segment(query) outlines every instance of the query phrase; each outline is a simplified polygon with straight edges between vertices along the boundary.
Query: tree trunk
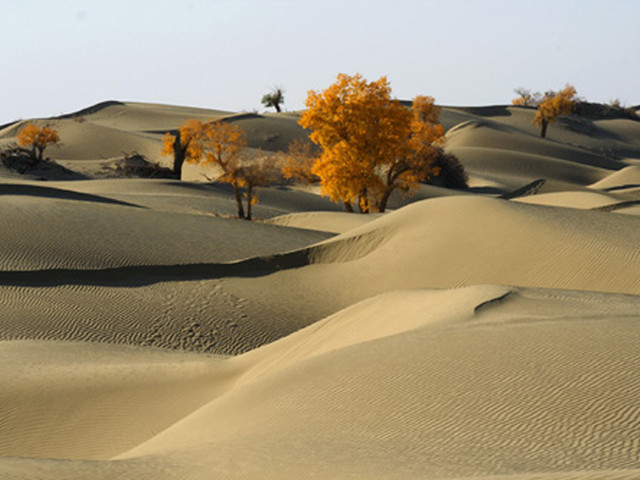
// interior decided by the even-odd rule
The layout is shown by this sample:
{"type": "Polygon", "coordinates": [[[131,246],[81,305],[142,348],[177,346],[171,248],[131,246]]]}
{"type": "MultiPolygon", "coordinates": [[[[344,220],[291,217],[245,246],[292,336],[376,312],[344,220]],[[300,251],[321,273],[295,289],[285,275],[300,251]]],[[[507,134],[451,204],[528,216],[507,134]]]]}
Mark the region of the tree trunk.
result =
{"type": "Polygon", "coordinates": [[[236,202],[237,203],[238,217],[239,219],[243,219],[246,217],[245,216],[242,199],[242,195],[240,189],[237,185],[233,185],[236,202]]]}
{"type": "Polygon", "coordinates": [[[543,119],[541,125],[541,132],[540,134],[542,138],[546,138],[546,134],[549,121],[543,119]]]}
{"type": "Polygon", "coordinates": [[[354,213],[354,210],[351,202],[349,201],[344,201],[344,204],[346,211],[350,213],[354,213]]]}
{"type": "Polygon", "coordinates": [[[249,182],[247,185],[247,213],[245,219],[250,221],[252,218],[253,189],[253,185],[249,182]]]}
{"type": "Polygon", "coordinates": [[[37,160],[40,162],[44,161],[44,151],[46,147],[46,143],[45,145],[38,145],[37,147],[38,157],[37,155],[37,160]]]}
{"type": "Polygon", "coordinates": [[[274,104],[275,110],[276,108],[277,113],[280,113],[281,112],[281,108],[279,104],[280,103],[275,102],[274,104]]]}
{"type": "Polygon", "coordinates": [[[181,179],[182,175],[182,170],[185,156],[186,146],[183,148],[181,141],[180,131],[178,131],[174,139],[174,155],[173,172],[177,179],[181,179]]]}
{"type": "Polygon", "coordinates": [[[384,213],[386,209],[387,204],[393,189],[389,188],[387,188],[384,192],[380,200],[379,207],[378,205],[379,211],[380,213],[384,213]]]}

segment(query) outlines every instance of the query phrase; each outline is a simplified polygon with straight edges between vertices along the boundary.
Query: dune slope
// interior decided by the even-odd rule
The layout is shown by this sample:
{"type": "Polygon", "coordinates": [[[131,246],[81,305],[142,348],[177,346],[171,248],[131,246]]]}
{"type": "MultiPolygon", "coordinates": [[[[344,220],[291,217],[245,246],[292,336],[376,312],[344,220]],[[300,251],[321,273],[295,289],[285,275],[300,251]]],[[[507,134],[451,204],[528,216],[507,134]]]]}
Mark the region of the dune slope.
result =
{"type": "MultiPolygon", "coordinates": [[[[449,478],[517,475],[527,479],[554,474],[560,478],[615,478],[615,474],[638,472],[637,447],[634,438],[640,416],[633,399],[638,395],[638,298],[631,296],[485,286],[443,291],[408,290],[382,295],[353,306],[284,339],[238,357],[201,359],[178,354],[108,348],[91,352],[91,360],[69,376],[62,367],[83,351],[83,345],[54,345],[27,343],[1,344],[4,361],[12,365],[50,353],[55,360],[40,374],[48,376],[42,390],[51,407],[44,410],[34,395],[13,395],[13,416],[2,421],[29,422],[37,430],[55,427],[65,400],[57,395],[61,384],[76,391],[78,428],[61,427],[48,445],[22,434],[19,445],[5,435],[0,446],[14,457],[47,452],[76,461],[0,459],[0,467],[9,472],[29,471],[35,479],[54,474],[76,479],[88,474],[101,478],[134,474],[139,478],[200,478],[204,476],[253,478],[298,478],[312,472],[316,478],[335,478],[335,473],[356,478],[449,478]],[[124,384],[144,376],[128,397],[112,381],[128,363],[124,384]],[[120,414],[122,423],[106,424],[99,414],[108,398],[107,406],[120,414]],[[174,403],[180,418],[168,425],[164,402],[174,403]],[[153,396],[155,408],[139,414],[134,405],[153,396]],[[110,456],[120,446],[124,451],[113,461],[85,462],[110,456]],[[78,382],[83,373],[92,375],[92,386],[78,382]],[[134,437],[146,436],[147,440],[129,449],[134,437]],[[124,425],[131,434],[118,436],[124,425]],[[156,391],[158,383],[173,387],[156,391]],[[389,312],[395,312],[395,321],[389,324],[389,312]]],[[[3,379],[11,392],[19,392],[24,371],[31,371],[28,363],[3,379]]]]}
{"type": "MultiPolygon", "coordinates": [[[[607,212],[557,208],[467,196],[440,198],[418,202],[316,245],[288,252],[296,242],[311,243],[322,239],[320,232],[242,222],[204,217],[204,221],[215,221],[218,236],[229,221],[228,233],[247,228],[260,232],[263,248],[278,254],[238,262],[248,253],[234,237],[229,237],[227,257],[222,243],[201,243],[204,249],[174,253],[178,262],[160,262],[170,256],[132,247],[115,268],[80,264],[72,269],[59,269],[57,262],[66,255],[71,265],[76,251],[46,249],[55,256],[33,254],[34,258],[49,259],[53,268],[22,272],[2,271],[6,320],[0,327],[1,338],[80,339],[186,348],[227,354],[244,352],[293,332],[354,303],[379,294],[405,288],[447,288],[478,284],[497,284],[636,294],[640,293],[640,257],[636,239],[640,237],[638,217],[607,212]],[[130,267],[123,261],[128,258],[145,265],[130,267]],[[193,265],[206,257],[211,262],[193,265]],[[197,333],[198,342],[187,336],[197,333]],[[78,317],[78,309],[87,313],[78,317]]],[[[104,263],[108,249],[95,248],[95,257],[104,263]]],[[[186,226],[173,224],[183,236],[186,226]]],[[[103,232],[105,243],[114,238],[103,232]]],[[[39,245],[25,244],[37,252],[39,245]]],[[[109,207],[139,211],[133,207],[109,207]]],[[[253,239],[253,249],[261,244],[253,239]]]]}

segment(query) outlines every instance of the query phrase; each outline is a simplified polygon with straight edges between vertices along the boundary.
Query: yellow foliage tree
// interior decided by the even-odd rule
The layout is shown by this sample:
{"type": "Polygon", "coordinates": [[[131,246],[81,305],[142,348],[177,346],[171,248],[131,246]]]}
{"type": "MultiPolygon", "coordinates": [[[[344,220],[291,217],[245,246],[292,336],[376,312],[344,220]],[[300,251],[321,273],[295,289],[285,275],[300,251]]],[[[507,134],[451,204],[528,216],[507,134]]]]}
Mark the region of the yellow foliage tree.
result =
{"type": "Polygon", "coordinates": [[[31,156],[34,161],[43,161],[43,152],[48,145],[55,145],[60,143],[58,132],[48,126],[43,127],[39,127],[31,123],[27,123],[27,125],[21,129],[18,135],[18,144],[23,147],[31,147],[31,156]]]}
{"type": "Polygon", "coordinates": [[[320,178],[312,173],[313,167],[317,159],[317,155],[314,151],[313,144],[308,140],[295,139],[289,146],[286,154],[282,171],[284,178],[298,181],[306,185],[316,184],[320,182],[320,178]]]}
{"type": "Polygon", "coordinates": [[[191,163],[198,160],[191,157],[194,153],[193,148],[190,152],[189,147],[191,142],[203,129],[203,123],[198,120],[188,120],[176,131],[175,135],[168,132],[163,136],[163,144],[162,155],[173,155],[173,172],[179,180],[182,176],[182,169],[185,161],[191,163]]]}
{"type": "Polygon", "coordinates": [[[267,154],[259,155],[257,159],[242,158],[246,141],[243,131],[238,127],[223,121],[215,121],[204,123],[198,120],[188,120],[179,130],[178,135],[165,134],[163,154],[174,154],[180,147],[182,161],[188,163],[197,163],[214,166],[218,173],[218,177],[208,179],[227,183],[232,186],[237,207],[238,218],[252,220],[252,207],[259,200],[254,191],[259,187],[275,182],[279,170],[276,160],[268,158],[267,154]],[[246,211],[243,204],[243,196],[247,201],[246,211]]]}
{"type": "Polygon", "coordinates": [[[240,154],[246,143],[243,131],[238,127],[222,121],[214,121],[201,125],[187,147],[186,157],[195,159],[204,164],[214,165],[221,172],[217,180],[229,184],[233,187],[238,213],[238,218],[244,219],[246,217],[242,199],[242,189],[245,185],[245,181],[239,173],[241,172],[240,154]]]}
{"type": "Polygon", "coordinates": [[[353,76],[339,74],[335,83],[322,92],[309,91],[306,101],[307,109],[300,119],[300,125],[311,130],[310,139],[321,147],[321,155],[314,164],[311,172],[319,177],[323,192],[335,201],[343,201],[348,211],[353,211],[353,203],[357,202],[361,212],[368,213],[372,208],[384,213],[390,194],[396,190],[409,191],[417,187],[418,182],[438,173],[433,166],[437,146],[443,142],[444,130],[437,122],[440,110],[430,97],[416,97],[411,111],[391,97],[391,89],[385,76],[374,82],[368,82],[358,74],[353,76]]]}
{"type": "Polygon", "coordinates": [[[535,116],[532,123],[541,127],[540,137],[545,138],[548,125],[556,121],[559,116],[569,114],[573,111],[576,105],[575,95],[577,90],[572,86],[567,84],[564,89],[559,92],[547,92],[539,105],[535,116]]]}

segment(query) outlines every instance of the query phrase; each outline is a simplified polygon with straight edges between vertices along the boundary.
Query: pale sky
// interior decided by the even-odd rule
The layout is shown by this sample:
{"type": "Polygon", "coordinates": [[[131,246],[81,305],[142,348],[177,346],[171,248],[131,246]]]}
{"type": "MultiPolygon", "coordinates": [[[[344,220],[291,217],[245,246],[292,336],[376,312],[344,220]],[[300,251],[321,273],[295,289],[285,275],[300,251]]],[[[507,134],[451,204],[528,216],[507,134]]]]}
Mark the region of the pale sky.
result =
{"type": "Polygon", "coordinates": [[[514,88],[521,86],[537,91],[562,88],[567,81],[576,87],[579,95],[590,101],[606,102],[618,97],[625,105],[640,105],[640,0],[151,0],[0,0],[0,99],[0,124],[21,118],[43,117],[67,113],[107,100],[152,102],[239,111],[264,110],[259,100],[273,85],[285,88],[285,110],[303,109],[307,90],[329,87],[338,73],[360,73],[370,81],[386,74],[396,97],[407,100],[417,95],[431,95],[442,105],[482,105],[511,103],[514,88]]]}

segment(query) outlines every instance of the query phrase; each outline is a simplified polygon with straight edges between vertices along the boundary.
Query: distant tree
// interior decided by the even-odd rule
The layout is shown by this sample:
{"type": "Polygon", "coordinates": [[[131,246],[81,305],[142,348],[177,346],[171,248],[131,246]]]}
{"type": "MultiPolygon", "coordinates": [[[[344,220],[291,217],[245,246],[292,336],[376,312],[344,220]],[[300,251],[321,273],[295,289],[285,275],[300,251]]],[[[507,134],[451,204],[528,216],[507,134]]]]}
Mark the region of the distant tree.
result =
{"type": "Polygon", "coordinates": [[[247,202],[247,206],[245,220],[252,220],[252,206],[258,203],[258,197],[255,191],[260,187],[265,187],[277,183],[280,179],[280,172],[281,168],[279,164],[280,156],[276,155],[268,155],[262,152],[257,159],[250,161],[246,161],[236,169],[235,176],[244,187],[245,191],[244,195],[247,202]]]}
{"type": "Polygon", "coordinates": [[[417,188],[419,182],[439,172],[433,165],[437,148],[444,141],[444,129],[438,122],[440,110],[431,97],[416,97],[411,111],[391,97],[391,89],[385,76],[374,82],[368,82],[358,74],[353,76],[339,74],[336,82],[322,92],[310,91],[306,100],[307,109],[300,119],[300,125],[311,130],[310,139],[322,149],[310,173],[319,176],[323,192],[335,201],[342,201],[348,211],[353,211],[353,205],[356,201],[362,213],[367,213],[373,209],[384,212],[391,193],[396,190],[409,191],[417,188]]]}
{"type": "Polygon", "coordinates": [[[282,173],[285,179],[292,179],[307,185],[316,184],[320,182],[320,178],[311,172],[319,154],[315,150],[313,143],[308,140],[295,139],[289,146],[285,156],[284,164],[282,168],[282,173]]]}
{"type": "Polygon", "coordinates": [[[282,111],[280,105],[284,103],[284,90],[280,87],[274,87],[272,91],[266,94],[262,98],[261,103],[267,108],[274,107],[278,113],[282,111]]]}
{"type": "Polygon", "coordinates": [[[564,89],[559,92],[550,91],[545,93],[544,97],[538,106],[537,111],[532,123],[541,127],[540,136],[545,139],[548,125],[556,121],[559,116],[569,114],[576,108],[576,89],[572,86],[567,84],[564,89]]]}
{"type": "Polygon", "coordinates": [[[43,161],[43,152],[48,145],[56,145],[60,143],[58,132],[48,126],[43,127],[39,127],[31,123],[27,123],[27,125],[21,129],[18,135],[18,144],[22,147],[30,147],[31,149],[30,154],[34,162],[39,162],[43,161]]]}
{"type": "Polygon", "coordinates": [[[526,106],[537,106],[540,102],[542,98],[540,92],[531,93],[531,91],[525,88],[519,87],[513,91],[519,95],[511,101],[513,105],[526,106]]]}
{"type": "Polygon", "coordinates": [[[618,98],[614,98],[608,102],[608,106],[613,109],[616,110],[620,110],[626,108],[623,104],[621,100],[618,98]]]}
{"type": "Polygon", "coordinates": [[[179,179],[182,177],[182,173],[184,162],[190,163],[198,160],[191,157],[194,152],[188,148],[191,142],[203,129],[203,123],[198,120],[188,120],[177,130],[175,136],[168,131],[163,137],[163,144],[162,155],[173,155],[173,171],[175,176],[179,179]]]}
{"type": "MultiPolygon", "coordinates": [[[[619,98],[615,98],[610,100],[607,104],[603,105],[603,113],[606,115],[622,116],[622,117],[634,120],[639,120],[640,118],[637,112],[638,108],[626,106],[619,98]]],[[[582,105],[586,102],[581,102],[582,105]]]]}

